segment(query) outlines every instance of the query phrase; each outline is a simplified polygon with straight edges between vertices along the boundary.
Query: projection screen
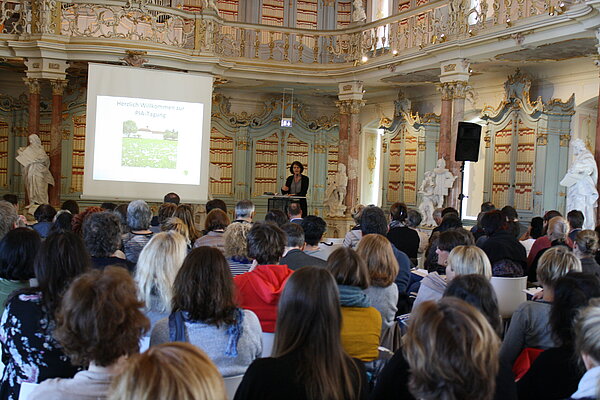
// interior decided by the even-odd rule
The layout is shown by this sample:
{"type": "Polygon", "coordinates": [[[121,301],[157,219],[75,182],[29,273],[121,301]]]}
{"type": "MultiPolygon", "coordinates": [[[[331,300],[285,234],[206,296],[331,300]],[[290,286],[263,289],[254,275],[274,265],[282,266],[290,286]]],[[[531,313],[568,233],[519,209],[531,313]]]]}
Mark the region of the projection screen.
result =
{"type": "Polygon", "coordinates": [[[90,64],[88,79],[84,181],[82,198],[121,200],[142,199],[159,202],[167,192],[177,192],[183,201],[200,203],[207,200],[209,177],[210,118],[213,80],[211,76],[194,74],[98,64],[90,64]]]}

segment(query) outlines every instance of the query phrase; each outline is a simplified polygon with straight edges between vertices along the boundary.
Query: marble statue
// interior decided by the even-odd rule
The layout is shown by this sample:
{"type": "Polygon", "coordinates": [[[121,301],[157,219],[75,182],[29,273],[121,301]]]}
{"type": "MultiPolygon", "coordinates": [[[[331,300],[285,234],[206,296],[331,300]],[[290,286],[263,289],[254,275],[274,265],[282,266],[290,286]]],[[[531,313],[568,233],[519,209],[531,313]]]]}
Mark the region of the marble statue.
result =
{"type": "Polygon", "coordinates": [[[582,212],[584,216],[584,220],[583,229],[594,229],[596,221],[596,212],[597,202],[599,195],[597,190],[598,170],[596,162],[593,155],[586,147],[584,143],[581,139],[574,139],[570,145],[573,157],[573,161],[564,178],[561,180],[560,185],[567,187],[566,206],[567,212],[573,210],[578,210],[582,212]]]}
{"type": "Polygon", "coordinates": [[[29,196],[29,207],[36,204],[40,205],[49,203],[48,196],[48,185],[54,185],[55,182],[49,170],[50,160],[43,147],[39,136],[32,133],[29,137],[29,146],[18,148],[16,160],[23,166],[23,172],[28,198],[29,196]]]}
{"type": "Polygon", "coordinates": [[[352,16],[352,21],[355,22],[362,22],[366,21],[366,14],[364,9],[363,0],[354,0],[353,3],[353,8],[354,10],[352,16]]]}
{"type": "Polygon", "coordinates": [[[424,172],[424,179],[419,188],[419,191],[422,195],[422,201],[418,208],[424,216],[423,225],[434,226],[435,222],[433,218],[433,211],[437,208],[441,208],[444,202],[444,198],[448,195],[449,189],[451,189],[457,177],[452,174],[446,167],[445,159],[441,158],[436,162],[436,167],[431,171],[424,172]]]}
{"type": "Polygon", "coordinates": [[[346,191],[348,182],[348,178],[346,172],[346,166],[340,163],[338,166],[338,170],[333,178],[328,178],[328,183],[326,191],[324,204],[328,207],[329,211],[328,216],[333,217],[338,217],[343,216],[347,206],[343,205],[346,194],[346,191]]]}

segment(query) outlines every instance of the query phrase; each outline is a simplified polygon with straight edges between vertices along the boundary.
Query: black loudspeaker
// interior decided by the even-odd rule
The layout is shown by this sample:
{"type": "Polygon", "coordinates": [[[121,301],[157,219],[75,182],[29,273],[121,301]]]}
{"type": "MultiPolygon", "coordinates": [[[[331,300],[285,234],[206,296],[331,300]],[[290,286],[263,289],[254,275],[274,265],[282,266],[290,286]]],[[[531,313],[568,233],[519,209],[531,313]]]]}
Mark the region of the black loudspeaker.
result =
{"type": "Polygon", "coordinates": [[[478,124],[466,122],[459,122],[458,128],[455,157],[455,161],[466,161],[477,162],[478,160],[482,127],[478,124]]]}

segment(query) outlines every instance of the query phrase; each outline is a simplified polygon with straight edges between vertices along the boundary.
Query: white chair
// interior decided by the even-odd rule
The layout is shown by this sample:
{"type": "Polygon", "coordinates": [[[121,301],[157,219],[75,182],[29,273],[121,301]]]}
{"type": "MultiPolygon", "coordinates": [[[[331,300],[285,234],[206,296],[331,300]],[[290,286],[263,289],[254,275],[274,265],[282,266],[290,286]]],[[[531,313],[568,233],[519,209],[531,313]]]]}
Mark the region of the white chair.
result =
{"type": "Polygon", "coordinates": [[[499,311],[502,318],[511,318],[513,313],[519,305],[527,300],[524,291],[526,289],[527,277],[518,277],[514,278],[508,277],[492,277],[490,282],[495,291],[498,301],[499,311]]]}
{"type": "Polygon", "coordinates": [[[142,353],[146,351],[150,346],[150,338],[149,336],[145,336],[140,339],[140,348],[139,352],[142,353]]]}
{"type": "Polygon", "coordinates": [[[267,357],[271,357],[273,347],[274,343],[275,334],[273,333],[269,333],[263,332],[262,335],[262,352],[261,357],[263,358],[267,357]]]}
{"type": "Polygon", "coordinates": [[[238,387],[240,384],[244,375],[243,374],[241,375],[229,377],[224,378],[226,393],[227,391],[227,399],[229,400],[233,400],[234,397],[238,387]]]}
{"type": "Polygon", "coordinates": [[[23,382],[21,385],[20,392],[18,400],[26,400],[32,392],[38,385],[37,383],[32,383],[23,382]]]}

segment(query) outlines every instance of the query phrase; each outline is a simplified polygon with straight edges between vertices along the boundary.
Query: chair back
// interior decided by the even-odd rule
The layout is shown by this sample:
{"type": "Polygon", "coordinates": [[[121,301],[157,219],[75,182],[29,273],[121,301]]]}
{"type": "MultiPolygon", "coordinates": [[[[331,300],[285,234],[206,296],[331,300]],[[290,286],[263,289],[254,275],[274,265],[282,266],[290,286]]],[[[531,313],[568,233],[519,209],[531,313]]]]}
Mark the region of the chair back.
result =
{"type": "Polygon", "coordinates": [[[227,395],[227,399],[229,400],[233,400],[238,387],[242,381],[244,374],[240,375],[229,377],[224,378],[225,387],[227,395]]]}
{"type": "Polygon", "coordinates": [[[26,400],[32,392],[39,384],[35,383],[32,383],[25,382],[21,383],[20,393],[18,399],[19,400],[26,400]]]}
{"type": "Polygon", "coordinates": [[[513,313],[520,304],[526,301],[526,295],[523,291],[526,289],[527,277],[492,277],[490,282],[495,291],[498,301],[499,310],[502,318],[511,318],[513,313]]]}
{"type": "Polygon", "coordinates": [[[272,352],[274,343],[275,334],[271,333],[263,332],[262,335],[262,353],[261,357],[263,358],[267,357],[271,357],[272,352]]]}

